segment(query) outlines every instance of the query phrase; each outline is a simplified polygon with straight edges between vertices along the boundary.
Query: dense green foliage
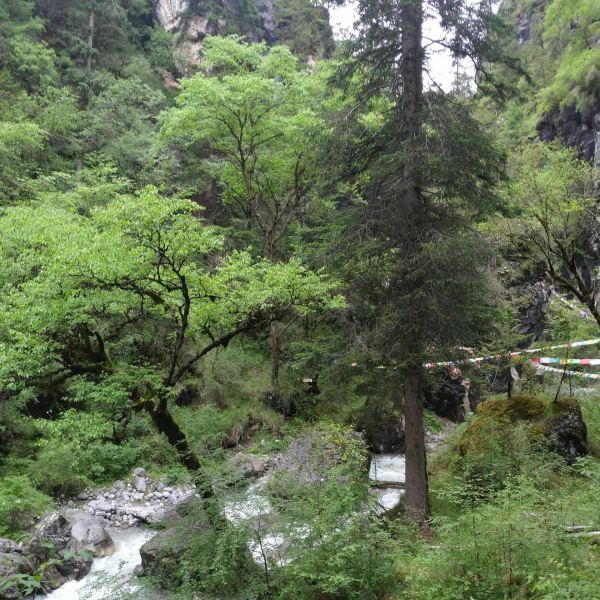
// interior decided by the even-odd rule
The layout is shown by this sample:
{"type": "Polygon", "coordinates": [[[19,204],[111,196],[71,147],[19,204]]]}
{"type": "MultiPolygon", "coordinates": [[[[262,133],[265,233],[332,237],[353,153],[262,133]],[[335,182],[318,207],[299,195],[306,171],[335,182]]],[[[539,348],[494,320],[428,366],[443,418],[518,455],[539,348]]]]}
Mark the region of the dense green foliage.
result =
{"type": "MultiPolygon", "coordinates": [[[[193,483],[200,496],[161,524],[171,536],[159,568],[143,579],[143,592],[159,586],[174,598],[361,600],[599,599],[600,394],[593,382],[550,372],[542,382],[526,354],[508,358],[509,350],[599,337],[598,175],[582,148],[537,141],[539,119],[592,123],[600,89],[600,8],[595,0],[505,0],[499,14],[461,0],[431,0],[458,70],[451,93],[432,83],[410,98],[405,9],[416,0],[358,2],[358,35],[335,46],[324,3],[303,0],[188,2],[177,28],[163,29],[151,0],[4,0],[0,6],[0,538],[27,539],[37,518],[93,488],[128,479],[139,465],[168,484],[193,483]],[[451,399],[462,416],[469,400],[462,379],[468,379],[479,405],[458,425],[436,415],[445,408],[432,402],[425,414],[431,517],[421,528],[402,516],[402,503],[384,515],[368,478],[368,444],[385,430],[400,446],[407,385],[418,372],[417,398],[449,377],[462,391],[451,399]],[[587,457],[561,457],[553,426],[580,408],[587,428],[587,457]],[[501,354],[492,364],[424,370],[422,362],[466,358],[469,345],[476,355],[501,354]],[[273,511],[231,518],[231,505],[257,493],[273,511]],[[550,286],[588,312],[584,314],[548,298],[550,286]],[[526,15],[528,39],[517,41],[516,26],[526,15]],[[251,480],[245,460],[262,473],[266,479],[251,480]],[[275,539],[278,559],[264,550],[275,539]],[[476,64],[476,83],[463,63],[476,64]]],[[[14,582],[24,597],[41,586],[37,572],[0,580],[0,597],[14,582]]],[[[595,356],[596,346],[548,351],[564,360],[595,356]]]]}

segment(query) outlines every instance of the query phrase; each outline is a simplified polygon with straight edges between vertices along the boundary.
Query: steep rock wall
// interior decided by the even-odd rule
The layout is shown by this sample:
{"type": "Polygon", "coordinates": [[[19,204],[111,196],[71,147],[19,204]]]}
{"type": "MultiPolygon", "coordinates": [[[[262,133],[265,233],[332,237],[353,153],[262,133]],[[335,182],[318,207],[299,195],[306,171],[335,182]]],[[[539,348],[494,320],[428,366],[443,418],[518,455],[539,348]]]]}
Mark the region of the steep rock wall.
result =
{"type": "MultiPolygon", "coordinates": [[[[595,102],[585,111],[578,110],[573,106],[553,110],[545,114],[538,123],[536,128],[540,139],[545,142],[559,140],[569,146],[577,148],[582,158],[589,162],[593,162],[600,167],[600,89],[598,89],[595,102]]],[[[503,4],[504,9],[513,14],[516,21],[516,42],[526,51],[528,45],[544,47],[543,35],[544,25],[544,17],[547,9],[552,4],[552,0],[506,0],[503,4]]],[[[600,3],[598,9],[598,18],[600,18],[600,3]]]]}
{"type": "Polygon", "coordinates": [[[175,56],[177,65],[182,74],[189,75],[201,61],[202,42],[206,35],[222,35],[237,33],[254,42],[265,41],[269,44],[280,42],[286,44],[309,61],[316,56],[329,56],[335,47],[327,9],[315,5],[309,0],[154,0],[154,10],[156,18],[163,28],[175,35],[175,56]],[[294,23],[295,27],[290,27],[290,22],[294,23]]]}
{"type": "Polygon", "coordinates": [[[593,162],[600,167],[600,91],[599,89],[596,101],[589,111],[583,113],[572,107],[554,111],[545,115],[537,124],[537,131],[541,140],[546,142],[558,139],[569,146],[577,148],[580,154],[586,161],[593,162]]]}

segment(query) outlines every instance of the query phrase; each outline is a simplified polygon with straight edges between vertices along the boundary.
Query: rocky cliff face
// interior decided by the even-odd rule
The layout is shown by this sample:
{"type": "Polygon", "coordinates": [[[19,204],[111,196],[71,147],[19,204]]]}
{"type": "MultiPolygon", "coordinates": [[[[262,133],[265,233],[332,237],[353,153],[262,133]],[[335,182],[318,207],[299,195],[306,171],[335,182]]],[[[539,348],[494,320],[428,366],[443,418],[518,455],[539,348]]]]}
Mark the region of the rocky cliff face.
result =
{"type": "MultiPolygon", "coordinates": [[[[545,142],[559,140],[569,146],[577,148],[581,156],[586,160],[600,166],[600,88],[597,92],[595,103],[584,113],[572,106],[561,109],[556,109],[544,115],[537,125],[537,131],[541,140],[545,142]]],[[[544,17],[547,7],[551,4],[551,0],[534,0],[526,2],[519,0],[505,0],[502,5],[504,10],[513,15],[516,20],[516,39],[519,45],[526,51],[528,46],[543,46],[542,34],[544,17]]]]}
{"type": "Polygon", "coordinates": [[[250,41],[265,41],[269,44],[280,42],[288,44],[296,52],[302,54],[308,61],[312,57],[329,55],[333,49],[333,37],[327,10],[316,6],[309,0],[154,0],[154,11],[157,19],[164,28],[175,35],[175,53],[176,63],[182,74],[189,75],[200,62],[203,39],[208,35],[224,35],[232,33],[241,34],[250,41]],[[290,14],[298,25],[291,33],[289,25],[290,14]]]}
{"type": "Polygon", "coordinates": [[[582,158],[590,162],[594,162],[596,166],[600,166],[600,91],[599,89],[596,101],[590,110],[582,113],[573,107],[554,111],[545,115],[536,126],[540,139],[545,142],[552,141],[558,139],[569,146],[578,148],[582,158]]]}
{"type": "Polygon", "coordinates": [[[155,14],[162,26],[167,30],[172,32],[178,30],[180,17],[188,7],[188,0],[157,0],[154,5],[155,14]]]}
{"type": "Polygon", "coordinates": [[[546,4],[546,0],[534,0],[525,10],[515,7],[515,11],[517,14],[517,40],[520,45],[522,45],[530,41],[532,37],[532,32],[535,26],[536,21],[540,21],[543,17],[546,4]]]}

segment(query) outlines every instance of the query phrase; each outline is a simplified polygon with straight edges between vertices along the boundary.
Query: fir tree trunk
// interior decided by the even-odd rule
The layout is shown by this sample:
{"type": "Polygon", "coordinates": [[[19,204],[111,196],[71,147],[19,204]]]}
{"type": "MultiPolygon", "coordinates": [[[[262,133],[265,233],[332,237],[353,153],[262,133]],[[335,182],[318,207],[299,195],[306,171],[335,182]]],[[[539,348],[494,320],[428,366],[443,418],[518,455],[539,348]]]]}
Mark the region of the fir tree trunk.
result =
{"type": "Polygon", "coordinates": [[[280,358],[281,342],[279,329],[276,321],[272,321],[270,325],[271,360],[271,387],[272,391],[277,391],[279,388],[279,368],[280,358]]]}
{"type": "MultiPolygon", "coordinates": [[[[421,175],[419,170],[422,159],[423,147],[422,112],[423,79],[422,74],[423,65],[422,28],[423,17],[422,0],[404,0],[401,6],[402,40],[402,58],[400,68],[402,88],[401,105],[403,129],[401,133],[405,149],[403,175],[402,211],[409,220],[414,235],[408,241],[407,253],[415,255],[420,251],[420,237],[423,225],[423,205],[421,175]]],[[[408,344],[416,360],[411,360],[405,381],[406,486],[405,509],[406,517],[424,526],[429,514],[428,487],[423,419],[422,380],[419,362],[420,330],[418,321],[410,334],[414,337],[408,344]]]]}
{"type": "Polygon", "coordinates": [[[92,57],[93,47],[95,28],[95,11],[92,9],[89,14],[88,29],[88,52],[86,60],[86,68],[89,74],[92,67],[92,57]]]}
{"type": "Polygon", "coordinates": [[[429,513],[428,485],[426,455],[424,438],[423,400],[420,375],[418,371],[407,375],[404,385],[405,409],[406,476],[405,514],[407,518],[422,525],[426,523],[429,513]]]}

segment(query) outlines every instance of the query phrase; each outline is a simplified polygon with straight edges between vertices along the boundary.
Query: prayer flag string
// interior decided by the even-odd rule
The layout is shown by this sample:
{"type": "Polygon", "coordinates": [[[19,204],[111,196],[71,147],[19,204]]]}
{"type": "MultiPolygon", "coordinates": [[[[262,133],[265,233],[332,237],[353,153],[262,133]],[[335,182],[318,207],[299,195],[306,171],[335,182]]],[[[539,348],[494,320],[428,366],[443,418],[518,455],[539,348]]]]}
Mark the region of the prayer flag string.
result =
{"type": "Polygon", "coordinates": [[[564,374],[569,377],[581,377],[587,379],[600,380],[600,374],[581,372],[566,370],[545,366],[546,365],[537,364],[536,367],[539,371],[548,372],[559,374],[564,374]]]}
{"type": "Polygon", "coordinates": [[[592,318],[590,313],[584,309],[580,308],[572,302],[553,291],[552,290],[552,295],[563,304],[572,310],[576,312],[581,316],[586,319],[592,318]]]}

